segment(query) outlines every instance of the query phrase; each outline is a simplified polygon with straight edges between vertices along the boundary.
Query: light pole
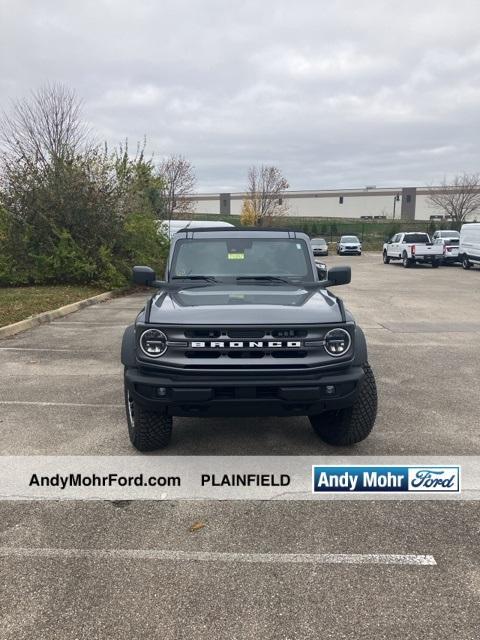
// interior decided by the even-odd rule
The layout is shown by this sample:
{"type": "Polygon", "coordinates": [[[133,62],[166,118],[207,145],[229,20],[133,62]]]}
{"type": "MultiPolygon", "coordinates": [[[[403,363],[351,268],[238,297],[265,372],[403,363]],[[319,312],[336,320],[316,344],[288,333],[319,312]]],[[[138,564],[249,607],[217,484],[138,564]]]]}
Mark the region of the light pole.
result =
{"type": "Polygon", "coordinates": [[[396,194],[395,194],[393,202],[393,220],[395,220],[396,204],[400,199],[400,194],[398,193],[396,194]]]}

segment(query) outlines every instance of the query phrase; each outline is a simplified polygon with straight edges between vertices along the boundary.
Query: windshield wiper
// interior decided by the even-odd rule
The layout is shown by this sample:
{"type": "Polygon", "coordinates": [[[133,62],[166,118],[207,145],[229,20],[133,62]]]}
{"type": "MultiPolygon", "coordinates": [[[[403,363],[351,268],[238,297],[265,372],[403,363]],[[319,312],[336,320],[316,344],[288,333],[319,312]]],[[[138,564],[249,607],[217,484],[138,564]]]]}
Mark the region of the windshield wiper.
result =
{"type": "Polygon", "coordinates": [[[238,281],[245,281],[247,280],[273,282],[281,283],[292,284],[289,280],[280,277],[267,275],[261,275],[257,276],[239,276],[235,279],[238,281]]]}
{"type": "Polygon", "coordinates": [[[186,275],[184,276],[173,276],[172,279],[175,280],[198,280],[215,283],[219,281],[215,277],[211,276],[195,275],[186,275]]]}

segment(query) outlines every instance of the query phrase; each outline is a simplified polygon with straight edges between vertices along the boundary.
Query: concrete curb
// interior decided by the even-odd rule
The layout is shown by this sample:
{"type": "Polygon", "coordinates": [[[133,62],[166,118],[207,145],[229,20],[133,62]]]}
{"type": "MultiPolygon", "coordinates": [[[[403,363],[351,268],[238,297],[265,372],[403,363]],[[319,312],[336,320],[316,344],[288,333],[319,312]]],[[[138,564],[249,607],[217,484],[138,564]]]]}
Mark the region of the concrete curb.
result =
{"type": "Polygon", "coordinates": [[[44,312],[30,317],[26,319],[0,328],[0,339],[6,338],[48,322],[67,315],[86,307],[102,302],[121,295],[122,290],[116,290],[107,292],[69,304],[53,310],[44,312]]]}

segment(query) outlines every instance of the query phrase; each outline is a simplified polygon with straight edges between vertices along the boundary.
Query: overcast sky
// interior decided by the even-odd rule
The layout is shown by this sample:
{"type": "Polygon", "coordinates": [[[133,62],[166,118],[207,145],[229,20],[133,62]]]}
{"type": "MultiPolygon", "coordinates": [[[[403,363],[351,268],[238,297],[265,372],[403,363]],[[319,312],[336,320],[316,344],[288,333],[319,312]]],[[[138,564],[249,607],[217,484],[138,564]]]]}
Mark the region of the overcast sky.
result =
{"type": "Polygon", "coordinates": [[[243,191],[247,169],[250,164],[273,163],[283,169],[292,189],[416,185],[435,182],[461,171],[480,172],[480,2],[460,0],[411,1],[227,0],[0,0],[0,110],[48,80],[62,82],[75,89],[84,102],[84,114],[99,137],[115,144],[128,137],[131,144],[147,135],[149,150],[158,157],[181,152],[195,164],[199,191],[243,191]]]}

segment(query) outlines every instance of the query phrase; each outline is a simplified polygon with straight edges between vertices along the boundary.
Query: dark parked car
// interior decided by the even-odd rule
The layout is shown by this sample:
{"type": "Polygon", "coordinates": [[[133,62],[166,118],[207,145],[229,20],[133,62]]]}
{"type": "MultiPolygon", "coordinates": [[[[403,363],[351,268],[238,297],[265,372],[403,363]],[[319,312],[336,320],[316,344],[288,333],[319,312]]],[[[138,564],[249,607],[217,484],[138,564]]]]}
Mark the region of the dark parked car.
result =
{"type": "Polygon", "coordinates": [[[314,256],[328,256],[328,244],[324,238],[311,238],[311,244],[314,256]]]}

